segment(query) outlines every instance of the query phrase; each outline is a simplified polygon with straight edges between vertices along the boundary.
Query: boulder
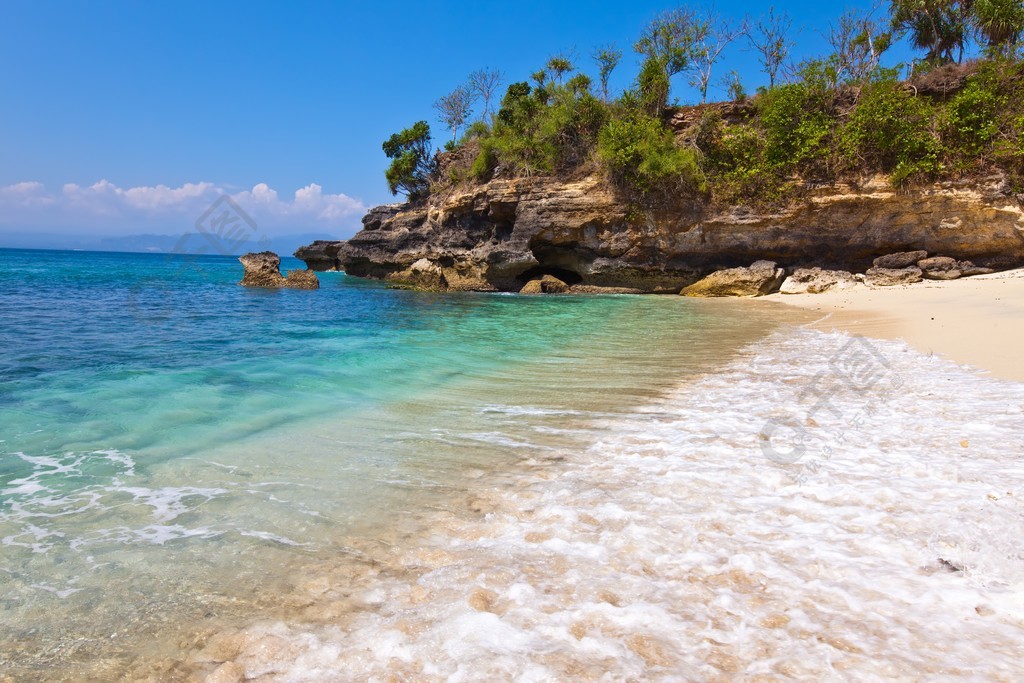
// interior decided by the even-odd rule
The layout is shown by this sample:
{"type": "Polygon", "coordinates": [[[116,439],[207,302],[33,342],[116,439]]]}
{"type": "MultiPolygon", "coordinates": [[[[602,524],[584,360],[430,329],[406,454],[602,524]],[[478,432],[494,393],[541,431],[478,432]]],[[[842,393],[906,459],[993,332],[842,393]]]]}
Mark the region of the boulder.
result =
{"type": "Polygon", "coordinates": [[[778,288],[784,279],[785,271],[773,262],[761,260],[748,267],[733,268],[717,271],[689,286],[682,289],[681,295],[692,297],[762,296],[770,293],[778,288]]]}
{"type": "Polygon", "coordinates": [[[847,271],[833,270],[826,270],[816,267],[814,268],[798,268],[785,280],[780,288],[780,292],[784,294],[821,293],[828,291],[845,289],[856,286],[858,282],[855,276],[847,271]]]}
{"type": "Polygon", "coordinates": [[[916,266],[896,269],[874,267],[868,270],[865,275],[865,283],[871,287],[891,286],[916,283],[921,281],[922,277],[922,270],[916,266]]]}
{"type": "Polygon", "coordinates": [[[529,281],[520,289],[520,294],[557,294],[568,293],[570,289],[566,283],[551,275],[544,275],[542,278],[529,281]]]}
{"type": "Polygon", "coordinates": [[[256,253],[248,253],[238,258],[243,265],[244,273],[240,285],[252,287],[314,289],[319,288],[319,282],[313,271],[291,270],[286,278],[280,274],[280,257],[272,251],[265,251],[256,253]]]}
{"type": "Polygon", "coordinates": [[[977,266],[972,261],[959,261],[959,268],[964,277],[994,273],[995,269],[977,266]]]}
{"type": "Polygon", "coordinates": [[[962,274],[960,267],[960,262],[955,259],[948,257],[932,257],[920,260],[917,265],[922,271],[923,277],[927,279],[940,280],[950,280],[959,278],[962,274]]]}
{"type": "Polygon", "coordinates": [[[929,252],[922,250],[915,251],[900,252],[878,257],[874,259],[873,264],[874,268],[893,269],[901,269],[914,266],[921,260],[927,258],[929,252]]]}

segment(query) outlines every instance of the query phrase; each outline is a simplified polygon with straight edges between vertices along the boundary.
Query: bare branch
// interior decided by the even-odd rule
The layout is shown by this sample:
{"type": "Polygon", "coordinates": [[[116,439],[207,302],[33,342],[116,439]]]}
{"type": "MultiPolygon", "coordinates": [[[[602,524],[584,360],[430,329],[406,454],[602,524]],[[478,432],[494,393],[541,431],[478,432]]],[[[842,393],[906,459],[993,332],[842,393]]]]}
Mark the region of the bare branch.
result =
{"type": "Polygon", "coordinates": [[[725,49],[739,37],[747,32],[745,20],[738,25],[716,15],[712,7],[703,16],[696,18],[693,24],[693,43],[691,51],[691,60],[688,69],[691,75],[689,83],[700,91],[702,104],[707,101],[707,91],[712,78],[712,71],[725,49]]]}
{"type": "Polygon", "coordinates": [[[483,108],[480,119],[486,121],[491,109],[491,103],[503,80],[503,73],[496,69],[485,68],[473,72],[469,75],[467,85],[471,95],[483,101],[483,108]]]}
{"type": "Polygon", "coordinates": [[[472,107],[477,98],[467,85],[460,85],[450,93],[438,99],[434,104],[434,108],[438,111],[440,119],[453,134],[453,140],[457,139],[459,129],[468,121],[472,114],[472,107]]]}
{"type": "Polygon", "coordinates": [[[758,59],[764,71],[769,77],[769,87],[774,87],[778,73],[789,57],[790,51],[794,44],[788,35],[792,25],[792,20],[787,13],[775,14],[774,7],[770,7],[768,15],[758,20],[753,31],[747,33],[749,42],[758,54],[758,59]]]}

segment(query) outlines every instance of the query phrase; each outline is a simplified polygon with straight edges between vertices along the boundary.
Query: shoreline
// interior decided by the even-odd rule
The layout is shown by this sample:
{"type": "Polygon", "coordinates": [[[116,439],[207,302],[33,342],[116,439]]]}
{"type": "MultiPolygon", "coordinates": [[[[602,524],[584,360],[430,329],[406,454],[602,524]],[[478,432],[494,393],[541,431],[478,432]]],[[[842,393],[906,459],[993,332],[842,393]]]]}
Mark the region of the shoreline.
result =
{"type": "MultiPolygon", "coordinates": [[[[805,679],[848,676],[896,680],[923,675],[1014,677],[1024,604],[1017,595],[1022,570],[1011,541],[1019,536],[1021,474],[1005,445],[1020,436],[1019,419],[998,406],[1019,402],[1024,386],[988,380],[885,340],[876,345],[889,370],[877,386],[853,386],[838,374],[833,359],[849,344],[844,335],[789,328],[760,339],[718,371],[689,379],[644,405],[617,415],[594,414],[567,428],[581,439],[542,449],[534,442],[515,466],[482,475],[469,500],[426,515],[426,536],[410,536],[370,557],[365,575],[330,569],[311,583],[301,620],[253,620],[250,625],[211,634],[189,653],[184,668],[209,680],[320,679],[342,669],[366,678],[389,676],[443,680],[467,671],[468,662],[487,661],[489,674],[502,678],[659,678],[668,675],[700,680],[758,676],[805,679]],[[806,453],[790,458],[784,437],[772,457],[760,437],[766,420],[802,425],[806,453]],[[949,419],[967,400],[985,419],[963,425],[949,419]],[[910,381],[891,392],[892,380],[931,376],[948,391],[910,381]],[[814,405],[823,392],[830,396],[826,410],[814,405]]],[[[566,429],[563,415],[548,415],[549,425],[566,429]]],[[[510,410],[504,419],[520,421],[520,411],[510,410]]]]}
{"type": "Polygon", "coordinates": [[[881,288],[870,288],[862,284],[849,289],[818,294],[790,294],[772,293],[762,299],[820,313],[821,317],[805,327],[822,331],[839,330],[855,335],[904,341],[922,353],[939,355],[958,364],[973,366],[996,378],[1024,381],[1024,363],[1020,359],[1019,340],[1024,337],[1024,268],[948,281],[926,280],[919,283],[881,288]]]}

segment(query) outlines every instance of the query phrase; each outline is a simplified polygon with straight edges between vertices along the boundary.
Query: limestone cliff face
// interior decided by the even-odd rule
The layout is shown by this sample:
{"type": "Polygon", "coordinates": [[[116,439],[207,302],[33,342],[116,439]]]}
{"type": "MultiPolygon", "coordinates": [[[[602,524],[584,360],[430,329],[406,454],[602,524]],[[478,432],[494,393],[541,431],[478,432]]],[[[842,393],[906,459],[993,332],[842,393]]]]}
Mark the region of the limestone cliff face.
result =
{"type": "Polygon", "coordinates": [[[697,205],[647,215],[632,211],[598,175],[571,181],[548,178],[501,180],[435,197],[423,205],[387,205],[372,210],[363,220],[364,229],[346,243],[327,243],[316,252],[296,253],[315,269],[334,262],[350,274],[427,287],[458,290],[513,291],[535,277],[550,273],[570,284],[636,288],[646,292],[676,292],[713,270],[746,265],[765,258],[787,268],[821,266],[864,272],[875,256],[917,249],[997,268],[1024,265],[1024,210],[999,177],[980,183],[946,183],[904,192],[895,191],[884,177],[872,178],[858,185],[833,185],[810,190],[805,198],[784,211],[768,214],[739,209],[716,214],[697,205]]]}

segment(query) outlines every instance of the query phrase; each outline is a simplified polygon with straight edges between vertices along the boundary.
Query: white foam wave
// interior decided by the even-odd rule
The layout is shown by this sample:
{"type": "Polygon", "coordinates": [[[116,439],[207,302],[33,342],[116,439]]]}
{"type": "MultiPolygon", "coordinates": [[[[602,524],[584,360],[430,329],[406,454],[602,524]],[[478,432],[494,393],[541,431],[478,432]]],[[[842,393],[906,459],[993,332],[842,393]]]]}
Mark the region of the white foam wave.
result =
{"type": "Polygon", "coordinates": [[[705,680],[729,678],[848,680],[912,680],[950,676],[1010,680],[1021,677],[1020,644],[1024,639],[1024,457],[1024,385],[992,380],[893,342],[872,342],[810,331],[789,331],[762,342],[721,372],[688,383],[635,415],[600,421],[599,437],[583,452],[565,453],[564,461],[525,461],[520,471],[475,491],[481,514],[441,515],[421,541],[375,561],[391,570],[368,574],[358,601],[362,609],[340,620],[334,604],[304,610],[304,622],[260,624],[216,638],[190,661],[202,672],[229,665],[249,678],[272,681],[420,679],[424,680],[705,680]]]}

